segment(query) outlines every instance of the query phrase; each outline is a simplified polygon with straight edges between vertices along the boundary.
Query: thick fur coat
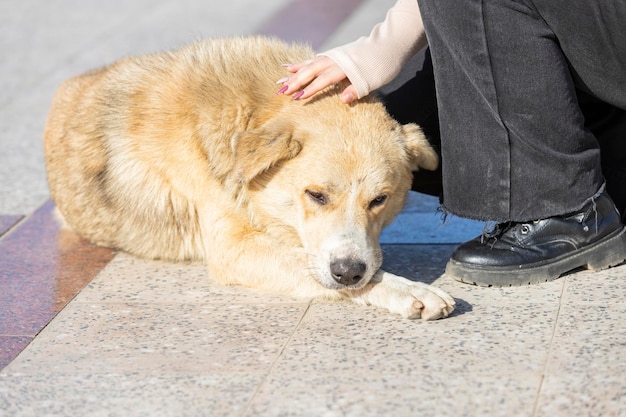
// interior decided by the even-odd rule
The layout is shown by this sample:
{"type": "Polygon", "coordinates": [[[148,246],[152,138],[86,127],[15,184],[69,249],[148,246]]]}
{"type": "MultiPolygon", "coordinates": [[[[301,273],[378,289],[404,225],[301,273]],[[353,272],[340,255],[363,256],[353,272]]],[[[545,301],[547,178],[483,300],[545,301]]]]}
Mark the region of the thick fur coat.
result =
{"type": "Polygon", "coordinates": [[[447,316],[455,306],[452,298],[437,288],[402,278],[380,270],[382,257],[377,237],[403,208],[413,169],[435,169],[439,161],[416,125],[398,125],[375,98],[365,98],[349,106],[339,102],[339,88],[330,88],[305,101],[277,94],[275,80],[286,76],[281,63],[296,62],[315,56],[311,48],[260,37],[203,40],[176,51],[126,58],[64,82],[55,96],[46,126],[44,142],[49,185],[54,200],[68,227],[97,244],[126,251],[140,257],[178,261],[191,260],[205,262],[211,278],[221,283],[242,285],[302,297],[345,299],[385,308],[404,317],[430,319],[447,316]]]}

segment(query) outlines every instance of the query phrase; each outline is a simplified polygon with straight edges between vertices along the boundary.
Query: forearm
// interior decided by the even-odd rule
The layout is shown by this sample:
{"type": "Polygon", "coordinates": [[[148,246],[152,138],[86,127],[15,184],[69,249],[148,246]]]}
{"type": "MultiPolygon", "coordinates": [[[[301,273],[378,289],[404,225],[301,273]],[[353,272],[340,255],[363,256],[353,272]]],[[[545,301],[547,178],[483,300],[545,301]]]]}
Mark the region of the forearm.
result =
{"type": "Polygon", "coordinates": [[[330,50],[320,54],[330,58],[339,65],[356,89],[359,98],[384,85],[389,82],[398,74],[405,63],[427,44],[426,38],[418,5],[416,0],[398,0],[396,4],[390,9],[384,21],[374,27],[369,36],[360,38],[354,42],[330,50]]]}

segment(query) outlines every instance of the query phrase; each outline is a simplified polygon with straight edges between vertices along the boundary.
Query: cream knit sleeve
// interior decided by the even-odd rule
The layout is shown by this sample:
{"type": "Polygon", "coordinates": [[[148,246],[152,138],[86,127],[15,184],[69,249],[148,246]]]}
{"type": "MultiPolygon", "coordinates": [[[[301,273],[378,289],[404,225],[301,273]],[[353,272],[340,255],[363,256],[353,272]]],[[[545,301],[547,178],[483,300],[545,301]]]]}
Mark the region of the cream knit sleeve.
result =
{"type": "Polygon", "coordinates": [[[394,6],[389,10],[384,21],[374,27],[369,36],[360,38],[353,42],[319,54],[328,57],[341,67],[357,91],[359,98],[367,95],[372,91],[388,83],[398,74],[405,63],[427,44],[425,33],[417,0],[398,0],[394,6]]]}

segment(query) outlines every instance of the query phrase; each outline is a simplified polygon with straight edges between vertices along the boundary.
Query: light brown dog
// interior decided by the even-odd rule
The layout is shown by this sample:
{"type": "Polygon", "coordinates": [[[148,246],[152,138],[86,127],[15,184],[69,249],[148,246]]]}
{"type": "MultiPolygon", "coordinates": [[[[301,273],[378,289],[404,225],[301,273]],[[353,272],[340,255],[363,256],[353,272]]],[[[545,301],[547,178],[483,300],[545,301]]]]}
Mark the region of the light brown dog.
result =
{"type": "Polygon", "coordinates": [[[223,284],[238,284],[306,298],[346,299],[385,308],[404,317],[430,319],[447,316],[454,309],[454,300],[442,290],[381,271],[382,256],[378,241],[379,233],[402,209],[411,181],[411,172],[418,168],[435,169],[439,161],[416,125],[398,125],[375,98],[366,98],[350,106],[339,102],[339,88],[331,88],[305,101],[277,94],[275,80],[285,76],[281,63],[302,61],[315,55],[310,48],[265,38],[249,37],[200,41],[177,51],[123,59],[113,64],[66,81],[55,95],[45,131],[45,150],[49,184],[53,198],[70,229],[100,245],[117,248],[141,257],[178,261],[199,260],[207,263],[210,277],[223,284]]]}

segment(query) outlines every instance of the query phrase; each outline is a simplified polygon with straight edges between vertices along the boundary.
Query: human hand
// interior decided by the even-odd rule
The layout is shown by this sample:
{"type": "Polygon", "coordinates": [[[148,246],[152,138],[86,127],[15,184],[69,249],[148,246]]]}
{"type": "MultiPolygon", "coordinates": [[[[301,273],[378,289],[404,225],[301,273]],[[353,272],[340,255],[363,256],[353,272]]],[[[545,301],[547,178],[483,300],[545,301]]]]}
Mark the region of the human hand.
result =
{"type": "MultiPolygon", "coordinates": [[[[286,64],[285,68],[293,74],[276,82],[284,86],[276,94],[293,94],[293,99],[305,99],[312,96],[318,92],[331,85],[346,79],[346,75],[340,67],[332,60],[325,56],[320,56],[295,64],[286,64]]],[[[350,82],[341,94],[341,100],[345,103],[349,103],[357,99],[358,96],[355,88],[350,82]]]]}

